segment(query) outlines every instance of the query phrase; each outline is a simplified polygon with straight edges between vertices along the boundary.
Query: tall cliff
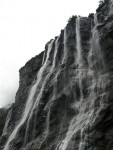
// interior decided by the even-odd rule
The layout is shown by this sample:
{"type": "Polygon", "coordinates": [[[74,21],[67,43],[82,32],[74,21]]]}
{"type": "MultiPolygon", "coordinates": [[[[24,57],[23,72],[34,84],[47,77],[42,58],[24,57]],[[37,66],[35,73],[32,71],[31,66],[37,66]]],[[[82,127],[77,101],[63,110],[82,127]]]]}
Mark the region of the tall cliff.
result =
{"type": "Polygon", "coordinates": [[[26,63],[24,67],[20,69],[20,85],[16,97],[15,102],[9,110],[6,121],[0,141],[0,150],[113,150],[113,75],[113,0],[105,0],[99,7],[95,15],[91,14],[87,17],[81,17],[73,16],[69,21],[64,30],[62,30],[60,35],[51,40],[47,43],[43,52],[26,63]]]}

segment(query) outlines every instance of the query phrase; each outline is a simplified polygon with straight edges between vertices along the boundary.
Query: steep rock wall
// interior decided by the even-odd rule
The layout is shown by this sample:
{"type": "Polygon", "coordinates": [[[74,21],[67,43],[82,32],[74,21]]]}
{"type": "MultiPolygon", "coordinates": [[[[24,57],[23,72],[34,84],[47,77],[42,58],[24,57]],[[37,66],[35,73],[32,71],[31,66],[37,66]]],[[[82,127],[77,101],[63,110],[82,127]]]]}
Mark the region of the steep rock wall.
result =
{"type": "Polygon", "coordinates": [[[6,150],[112,150],[113,146],[113,80],[113,68],[112,70],[113,62],[113,14],[112,10],[113,8],[113,4],[112,0],[107,0],[97,10],[96,15],[90,14],[89,17],[82,17],[72,16],[64,30],[62,30],[60,35],[53,40],[51,40],[46,44],[44,52],[29,61],[20,71],[20,85],[16,97],[16,101],[10,109],[5,126],[4,131],[1,137],[0,144],[1,149],[6,150]]]}

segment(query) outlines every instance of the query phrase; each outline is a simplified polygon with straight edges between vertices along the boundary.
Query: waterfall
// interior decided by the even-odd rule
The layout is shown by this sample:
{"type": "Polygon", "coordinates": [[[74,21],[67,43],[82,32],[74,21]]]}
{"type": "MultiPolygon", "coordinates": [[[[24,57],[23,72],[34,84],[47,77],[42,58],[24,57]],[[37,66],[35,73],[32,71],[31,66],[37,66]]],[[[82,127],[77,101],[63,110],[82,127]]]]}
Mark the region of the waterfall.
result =
{"type": "Polygon", "coordinates": [[[44,51],[42,63],[42,67],[43,66],[45,59],[45,51],[44,51]]]}
{"type": "Polygon", "coordinates": [[[80,24],[80,18],[79,16],[76,20],[76,46],[77,52],[76,56],[77,54],[76,59],[76,63],[78,67],[79,70],[77,75],[79,87],[80,87],[81,101],[83,99],[82,86],[82,80],[84,68],[81,68],[81,66],[83,66],[82,52],[81,39],[80,24]]]}
{"type": "MultiPolygon", "coordinates": [[[[79,16],[76,20],[76,47],[77,51],[76,55],[75,62],[78,66],[78,67],[76,70],[76,75],[75,84],[77,84],[80,90],[80,98],[77,103],[76,101],[76,97],[75,96],[75,101],[74,108],[76,109],[78,108],[79,109],[79,113],[78,115],[73,117],[70,123],[68,130],[64,139],[59,145],[60,145],[58,149],[61,150],[67,150],[70,142],[71,142],[73,136],[77,134],[77,131],[80,131],[80,135],[81,139],[79,145],[79,150],[84,150],[85,148],[85,140],[89,140],[87,138],[87,136],[89,133],[87,131],[87,135],[86,134],[83,139],[83,136],[85,127],[88,127],[91,120],[91,114],[95,112],[94,109],[94,103],[98,96],[98,94],[104,94],[103,83],[104,79],[101,78],[101,77],[98,79],[95,78],[95,74],[90,74],[91,72],[91,66],[94,65],[95,61],[97,62],[93,68],[92,69],[98,73],[103,67],[103,58],[100,47],[99,40],[99,33],[97,29],[98,22],[97,20],[97,16],[95,16],[94,23],[95,21],[95,25],[92,31],[92,38],[90,39],[91,41],[91,48],[88,56],[87,57],[89,64],[90,67],[85,69],[80,67],[84,65],[84,63],[82,57],[81,35],[80,32],[80,20],[79,16]],[[84,88],[87,88],[88,85],[88,94],[87,99],[83,92],[84,88]],[[92,59],[91,55],[95,58],[96,59],[92,59]],[[87,86],[85,87],[84,83],[84,81],[87,86]],[[98,92],[101,88],[101,92],[100,93],[98,92]]],[[[96,107],[99,108],[99,105],[96,107]]],[[[76,90],[75,93],[77,92],[76,90]]],[[[72,149],[74,148],[73,146],[72,149]]]]}
{"type": "MultiPolygon", "coordinates": [[[[13,149],[10,144],[13,144],[23,149],[48,149],[63,150],[74,149],[79,150],[92,149],[89,147],[90,141],[94,143],[91,138],[96,118],[98,126],[98,115],[102,105],[106,99],[106,88],[108,88],[109,84],[107,79],[109,78],[109,73],[104,75],[104,65],[103,56],[100,44],[100,34],[98,28],[99,24],[97,15],[95,15],[94,20],[94,26],[92,31],[90,27],[91,23],[91,18],[80,17],[76,18],[76,24],[74,19],[72,20],[71,25],[69,24],[65,27],[63,35],[62,35],[49,43],[47,51],[43,53],[43,57],[41,67],[37,74],[37,78],[31,86],[27,101],[20,120],[17,124],[9,137],[7,142],[3,150],[9,150],[13,149]],[[26,127],[22,135],[22,137],[20,132],[23,126],[26,127]],[[19,145],[18,141],[21,142],[22,139],[22,145],[19,145]],[[16,143],[16,139],[19,135],[20,141],[17,139],[16,143]],[[88,32],[86,36],[85,34],[86,30],[88,32]],[[45,98],[47,95],[47,99],[45,98]]],[[[4,132],[7,132],[8,124],[12,116],[10,116],[12,111],[9,116],[8,121],[5,125],[4,132]]]]}
{"type": "Polygon", "coordinates": [[[67,58],[67,50],[68,52],[67,45],[67,31],[65,26],[64,33],[64,52],[62,62],[62,64],[66,62],[65,61],[67,58]]]}
{"type": "Polygon", "coordinates": [[[7,132],[9,122],[11,118],[12,110],[13,109],[11,109],[8,114],[7,116],[5,125],[3,131],[2,135],[5,135],[7,132]]]}
{"type": "Polygon", "coordinates": [[[9,146],[11,141],[14,139],[15,139],[16,136],[20,128],[25,122],[26,121],[33,106],[33,98],[35,94],[37,86],[41,80],[42,78],[43,71],[45,70],[47,63],[47,62],[49,58],[49,57],[53,44],[54,40],[53,42],[53,39],[49,45],[47,55],[46,60],[44,64],[39,71],[37,75],[37,80],[35,84],[31,87],[30,94],[29,94],[27,102],[23,113],[22,117],[17,125],[14,129],[10,136],[9,137],[9,138],[3,150],[9,150],[9,146]]]}
{"type": "Polygon", "coordinates": [[[82,54],[81,50],[82,50],[81,46],[81,42],[80,31],[80,18],[79,16],[76,20],[76,42],[77,46],[76,44],[77,51],[76,62],[76,64],[80,66],[82,62],[82,54]]]}
{"type": "MultiPolygon", "coordinates": [[[[80,20],[79,16],[76,20],[76,46],[77,52],[75,62],[79,67],[81,66],[83,62],[82,63],[82,59],[81,50],[82,50],[81,46],[81,42],[80,27],[80,20]]],[[[65,138],[61,143],[59,147],[59,150],[66,150],[69,142],[74,134],[77,130],[79,127],[78,128],[76,123],[75,125],[75,116],[70,123],[70,125],[67,133],[65,138]]],[[[80,89],[80,90],[82,89],[81,80],[82,80],[81,78],[81,74],[82,70],[78,71],[80,70],[76,71],[78,72],[76,79],[77,77],[77,81],[75,82],[79,83],[80,89]]],[[[82,90],[81,92],[81,100],[82,98],[82,90]]]]}
{"type": "MultiPolygon", "coordinates": [[[[26,145],[27,140],[29,127],[31,119],[35,109],[36,109],[40,101],[40,99],[42,96],[45,86],[46,83],[49,78],[53,72],[54,71],[56,58],[58,45],[58,39],[59,39],[58,37],[55,43],[55,49],[53,58],[52,67],[50,69],[48,74],[43,82],[40,92],[37,97],[35,102],[32,108],[31,107],[31,111],[27,122],[27,125],[25,137],[25,142],[24,142],[26,145]]],[[[37,114],[37,111],[34,113],[37,114]]],[[[35,125],[35,122],[34,123],[35,125]]]]}
{"type": "Polygon", "coordinates": [[[90,70],[95,70],[97,72],[101,72],[104,67],[104,63],[103,56],[100,45],[99,41],[100,43],[99,38],[99,30],[98,32],[97,28],[99,25],[98,21],[97,14],[95,14],[94,19],[94,27],[92,31],[91,46],[91,50],[89,54],[89,64],[90,70]]]}

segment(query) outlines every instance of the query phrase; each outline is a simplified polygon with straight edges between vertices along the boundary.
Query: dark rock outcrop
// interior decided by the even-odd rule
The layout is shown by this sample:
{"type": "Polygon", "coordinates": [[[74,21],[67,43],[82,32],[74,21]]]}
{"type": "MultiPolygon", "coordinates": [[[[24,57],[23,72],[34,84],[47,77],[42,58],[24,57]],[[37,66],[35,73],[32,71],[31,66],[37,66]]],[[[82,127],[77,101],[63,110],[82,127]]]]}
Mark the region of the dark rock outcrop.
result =
{"type": "Polygon", "coordinates": [[[45,47],[46,50],[26,63],[24,67],[20,69],[20,85],[17,93],[15,102],[9,110],[3,133],[0,140],[0,149],[3,150],[113,150],[113,10],[113,0],[105,0],[99,7],[96,14],[90,14],[89,17],[82,17],[72,16],[64,30],[61,31],[61,34],[48,42],[45,47]]]}

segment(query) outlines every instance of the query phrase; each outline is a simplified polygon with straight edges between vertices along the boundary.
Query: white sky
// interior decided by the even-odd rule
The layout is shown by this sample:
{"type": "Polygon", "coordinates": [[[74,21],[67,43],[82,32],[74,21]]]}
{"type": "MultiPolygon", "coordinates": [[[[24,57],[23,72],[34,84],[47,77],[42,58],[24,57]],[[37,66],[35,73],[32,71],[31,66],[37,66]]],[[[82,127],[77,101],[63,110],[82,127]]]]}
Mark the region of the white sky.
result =
{"type": "Polygon", "coordinates": [[[43,50],[45,45],[49,40],[55,36],[59,35],[60,31],[60,30],[64,28],[66,24],[68,19],[73,15],[79,15],[86,16],[90,13],[95,12],[96,9],[98,5],[98,0],[0,0],[0,107],[1,107],[13,101],[14,101],[14,96],[17,90],[19,77],[18,70],[32,57],[38,54],[43,50]]]}

